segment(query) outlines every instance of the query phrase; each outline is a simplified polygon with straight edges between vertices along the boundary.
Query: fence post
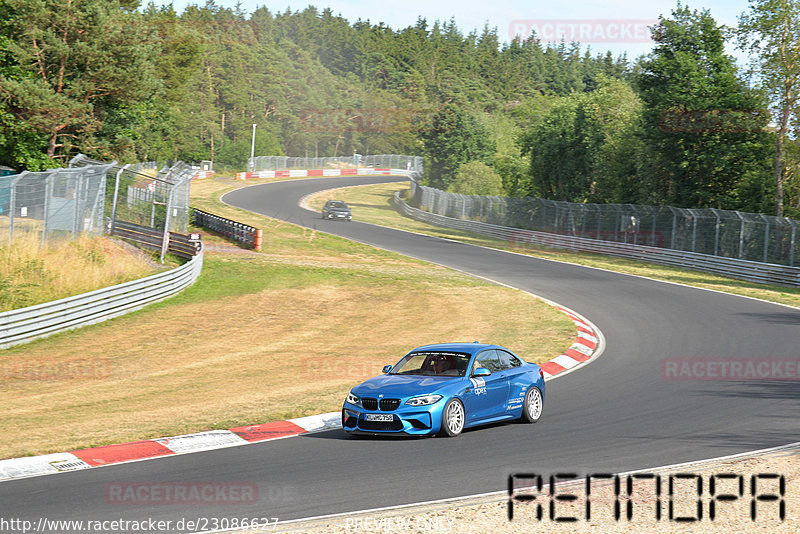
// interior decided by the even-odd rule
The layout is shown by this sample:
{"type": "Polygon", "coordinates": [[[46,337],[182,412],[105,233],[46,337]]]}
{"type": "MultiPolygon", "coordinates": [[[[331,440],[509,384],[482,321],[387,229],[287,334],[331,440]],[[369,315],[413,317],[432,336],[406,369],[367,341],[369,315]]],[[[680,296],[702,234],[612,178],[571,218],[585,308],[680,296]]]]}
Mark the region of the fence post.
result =
{"type": "Polygon", "coordinates": [[[14,222],[15,216],[16,204],[16,185],[29,171],[23,171],[11,183],[10,194],[9,213],[10,211],[9,220],[9,241],[13,241],[14,222]]]}
{"type": "Polygon", "coordinates": [[[554,229],[554,233],[558,234],[559,232],[559,206],[557,202],[553,201],[555,208],[555,214],[553,227],[554,229]]]}
{"type": "Polygon", "coordinates": [[[787,221],[788,221],[792,228],[790,250],[790,266],[794,266],[794,261],[796,241],[796,226],[795,222],[791,219],[787,217],[787,221]]]}
{"type": "Polygon", "coordinates": [[[50,206],[50,200],[52,193],[52,176],[58,171],[52,171],[47,173],[44,178],[45,184],[45,195],[43,207],[43,221],[41,245],[44,246],[46,239],[50,206]]]}
{"type": "Polygon", "coordinates": [[[745,223],[744,218],[739,211],[734,211],[740,220],[740,225],[739,246],[738,259],[743,259],[743,248],[745,228],[745,223]]]}
{"type": "Polygon", "coordinates": [[[716,218],[715,231],[714,252],[714,256],[718,256],[719,241],[720,225],[720,217],[716,209],[712,208],[710,209],[714,214],[716,218]]]}
{"type": "Polygon", "coordinates": [[[652,220],[651,235],[651,246],[656,246],[656,221],[657,217],[655,208],[653,206],[649,206],[651,213],[652,220]]]}
{"type": "Polygon", "coordinates": [[[169,192],[167,196],[166,208],[166,212],[162,242],[160,260],[163,265],[165,257],[168,250],[169,244],[169,232],[171,216],[172,202],[173,193],[175,188],[174,186],[169,188],[169,192]]]}
{"type": "Polygon", "coordinates": [[[581,204],[581,237],[585,237],[586,235],[586,223],[587,215],[586,213],[587,207],[585,204],[581,204]]]}
{"type": "Polygon", "coordinates": [[[628,205],[634,214],[631,221],[634,227],[633,230],[633,244],[638,244],[638,239],[640,222],[640,218],[637,208],[632,204],[628,204],[628,205]]]}
{"type": "Polygon", "coordinates": [[[674,250],[676,249],[675,244],[676,230],[677,218],[677,214],[674,207],[669,207],[669,208],[673,215],[672,222],[671,237],[670,246],[669,248],[674,250]]]}
{"type": "Polygon", "coordinates": [[[79,235],[79,219],[81,215],[81,198],[84,194],[85,181],[84,179],[85,171],[81,171],[74,177],[75,181],[75,193],[74,212],[72,232],[72,237],[73,239],[79,235]]]}
{"type": "Polygon", "coordinates": [[[112,231],[116,220],[117,207],[118,203],[120,181],[121,175],[131,164],[127,164],[120,168],[116,174],[115,181],[115,185],[113,197],[111,214],[110,227],[110,231],[112,231]]]}
{"type": "MultiPolygon", "coordinates": [[[[106,166],[99,175],[103,177],[98,179],[98,183],[97,190],[94,196],[90,213],[88,227],[89,225],[88,231],[93,232],[95,227],[95,223],[99,218],[100,224],[100,234],[104,233],[103,228],[104,221],[103,219],[105,207],[105,197],[107,177],[107,173],[116,162],[116,161],[110,165],[106,166]]],[[[87,229],[85,225],[83,229],[87,229]]]]}
{"type": "Polygon", "coordinates": [[[768,254],[768,249],[770,229],[770,223],[768,218],[763,214],[759,214],[766,224],[764,238],[763,261],[765,263],[767,262],[768,254]]]}
{"type": "Polygon", "coordinates": [[[603,209],[600,205],[595,203],[594,205],[597,210],[598,215],[596,225],[597,225],[596,230],[596,239],[600,241],[601,235],[601,231],[602,213],[603,209]]]}
{"type": "Polygon", "coordinates": [[[573,207],[571,203],[567,205],[568,207],[568,214],[569,226],[568,230],[571,231],[572,236],[574,237],[576,236],[574,216],[573,207]]]}

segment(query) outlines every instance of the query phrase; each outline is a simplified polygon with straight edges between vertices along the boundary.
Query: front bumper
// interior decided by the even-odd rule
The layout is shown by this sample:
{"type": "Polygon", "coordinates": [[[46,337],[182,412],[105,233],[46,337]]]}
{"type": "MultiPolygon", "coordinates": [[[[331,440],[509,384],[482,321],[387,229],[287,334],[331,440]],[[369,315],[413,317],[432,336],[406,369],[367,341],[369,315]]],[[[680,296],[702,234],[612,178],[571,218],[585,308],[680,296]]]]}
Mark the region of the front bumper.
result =
{"type": "Polygon", "coordinates": [[[324,218],[330,220],[342,220],[349,221],[352,219],[352,215],[348,214],[330,213],[324,214],[324,218]]]}
{"type": "Polygon", "coordinates": [[[342,426],[345,431],[353,433],[377,435],[378,434],[387,434],[426,435],[438,433],[441,428],[442,411],[445,402],[441,400],[429,406],[419,407],[402,406],[392,411],[370,411],[358,406],[345,402],[342,411],[342,426]],[[379,414],[384,416],[391,415],[393,421],[368,421],[366,417],[369,414],[379,414]]]}

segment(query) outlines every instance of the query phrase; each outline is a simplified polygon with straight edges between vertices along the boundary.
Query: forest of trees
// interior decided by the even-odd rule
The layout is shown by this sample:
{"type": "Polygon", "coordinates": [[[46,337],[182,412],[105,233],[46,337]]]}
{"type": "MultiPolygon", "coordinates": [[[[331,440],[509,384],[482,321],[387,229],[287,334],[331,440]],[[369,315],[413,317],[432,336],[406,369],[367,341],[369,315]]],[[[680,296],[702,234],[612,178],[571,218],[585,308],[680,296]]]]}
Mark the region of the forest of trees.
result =
{"type": "Polygon", "coordinates": [[[635,59],[588,51],[576,43],[544,44],[533,37],[503,43],[493,27],[464,34],[453,21],[419,21],[398,31],[380,23],[347,20],[326,9],[274,12],[262,7],[251,13],[207,1],[178,13],[170,6],[141,5],[138,0],[0,0],[0,164],[31,171],[62,165],[79,151],[100,160],[137,161],[177,159],[188,161],[213,160],[218,168],[243,169],[249,154],[254,123],[256,155],[324,156],[389,153],[425,155],[428,184],[461,193],[531,196],[579,202],[615,202],[737,209],[798,217],[800,213],[800,149],[798,145],[798,99],[800,59],[785,53],[798,38],[800,1],[753,0],[738,29],[721,28],[708,12],[679,5],[652,29],[655,45],[651,54],[635,59]],[[752,72],[742,70],[725,51],[725,43],[734,42],[758,58],[752,72]]]}

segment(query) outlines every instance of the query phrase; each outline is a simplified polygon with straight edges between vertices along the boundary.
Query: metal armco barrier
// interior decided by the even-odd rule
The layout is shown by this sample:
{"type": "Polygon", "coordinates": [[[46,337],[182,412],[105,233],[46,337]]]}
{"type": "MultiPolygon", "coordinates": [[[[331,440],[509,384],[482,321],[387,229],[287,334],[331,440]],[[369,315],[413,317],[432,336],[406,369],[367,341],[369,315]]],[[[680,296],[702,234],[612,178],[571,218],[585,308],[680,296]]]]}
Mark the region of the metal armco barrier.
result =
{"type": "Polygon", "coordinates": [[[255,250],[260,251],[263,239],[263,233],[260,229],[216,215],[197,209],[192,209],[192,221],[195,226],[206,228],[216,233],[247,245],[255,250]]]}
{"type": "Polygon", "coordinates": [[[509,242],[520,247],[537,246],[580,252],[588,252],[627,258],[713,273],[738,279],[761,283],[796,287],[800,287],[800,267],[794,267],[750,261],[676,250],[569,236],[537,231],[519,229],[479,222],[457,219],[424,211],[407,205],[400,197],[399,193],[395,193],[394,201],[405,215],[421,221],[450,228],[468,231],[509,242]]]}
{"type": "Polygon", "coordinates": [[[59,332],[97,323],[138,309],[149,303],[161,300],[175,294],[194,283],[200,274],[203,263],[202,247],[198,254],[185,264],[177,268],[141,279],[50,302],[16,310],[0,313],[0,350],[59,332]]]}
{"type": "MultiPolygon", "coordinates": [[[[110,235],[114,235],[136,243],[145,248],[156,250],[162,250],[164,238],[164,234],[161,230],[119,221],[115,221],[112,226],[110,231],[110,235]]],[[[200,251],[200,243],[195,241],[190,240],[188,236],[174,232],[169,232],[168,235],[169,240],[167,250],[174,255],[187,259],[194,257],[200,251]]]]}

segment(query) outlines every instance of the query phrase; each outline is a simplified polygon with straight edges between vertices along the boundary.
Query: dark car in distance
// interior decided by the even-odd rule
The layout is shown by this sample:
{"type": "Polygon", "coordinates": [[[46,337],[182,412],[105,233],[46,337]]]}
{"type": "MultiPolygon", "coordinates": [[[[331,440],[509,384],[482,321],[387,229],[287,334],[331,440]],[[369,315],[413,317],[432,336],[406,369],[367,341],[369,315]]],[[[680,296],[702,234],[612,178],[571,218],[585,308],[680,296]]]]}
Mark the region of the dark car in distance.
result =
{"type": "Polygon", "coordinates": [[[343,220],[349,222],[352,220],[352,212],[345,202],[337,200],[328,200],[324,206],[321,213],[323,219],[332,220],[343,220]]]}

